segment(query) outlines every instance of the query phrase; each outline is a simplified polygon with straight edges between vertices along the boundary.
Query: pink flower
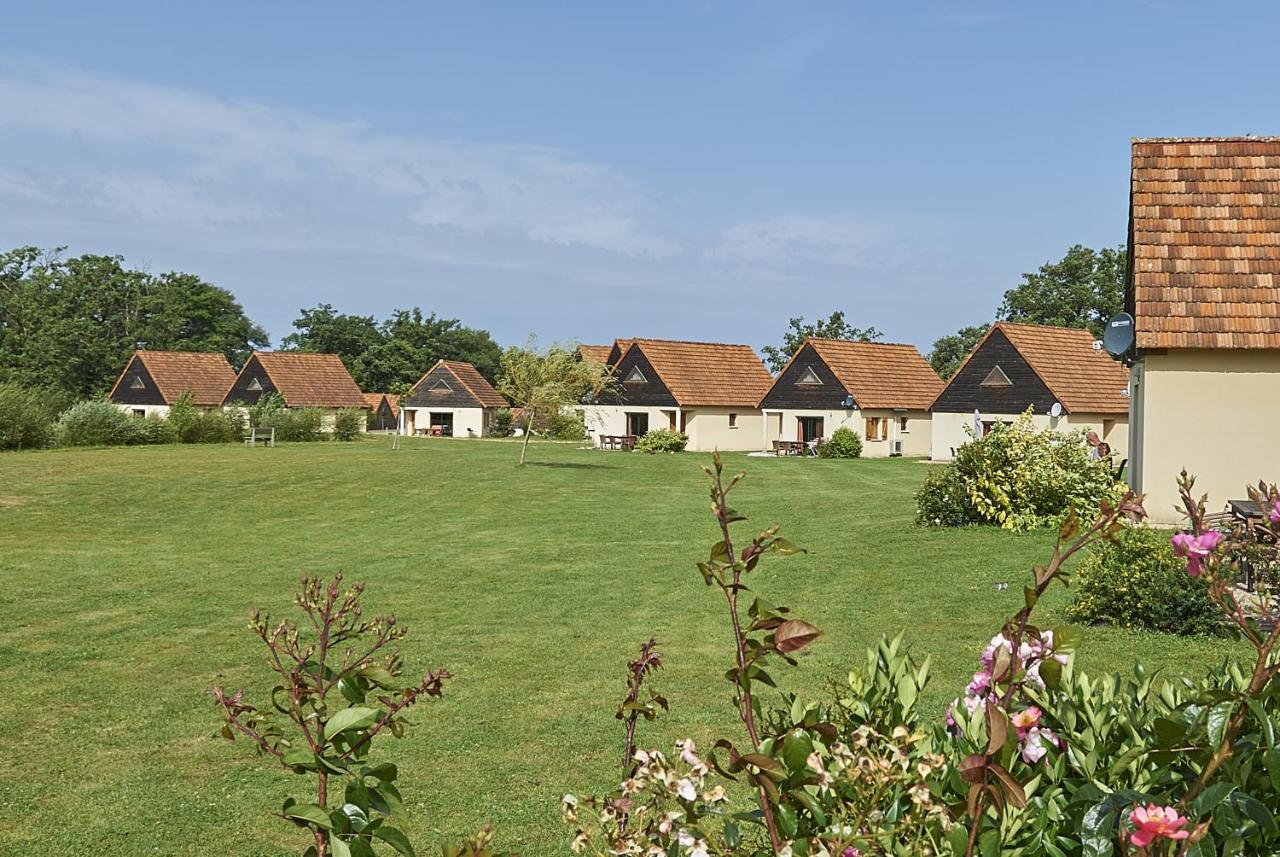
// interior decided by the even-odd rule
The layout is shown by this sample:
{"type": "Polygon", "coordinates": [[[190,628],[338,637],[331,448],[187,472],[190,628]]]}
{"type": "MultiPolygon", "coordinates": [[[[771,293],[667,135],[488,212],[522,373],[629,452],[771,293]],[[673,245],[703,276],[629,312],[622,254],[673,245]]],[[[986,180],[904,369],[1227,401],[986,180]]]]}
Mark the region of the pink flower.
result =
{"type": "Polygon", "coordinates": [[[842,853],[842,857],[861,857],[862,853],[861,850],[853,846],[847,846],[842,853]]]}
{"type": "Polygon", "coordinates": [[[1218,531],[1208,531],[1197,535],[1193,535],[1189,533],[1178,533],[1172,537],[1172,543],[1175,555],[1187,558],[1187,572],[1190,576],[1197,577],[1202,573],[1203,560],[1218,547],[1222,537],[1218,531]]]}
{"type": "Polygon", "coordinates": [[[1021,757],[1029,764],[1034,764],[1040,761],[1047,753],[1047,744],[1061,749],[1061,741],[1052,731],[1038,727],[1032,727],[1024,733],[1020,732],[1019,739],[1022,743],[1021,757]]]}
{"type": "Polygon", "coordinates": [[[1038,707],[1032,706],[1025,710],[1014,713],[1010,719],[1020,735],[1024,734],[1029,730],[1038,726],[1042,713],[1038,707]]]}
{"type": "Polygon", "coordinates": [[[1280,524],[1280,500],[1277,500],[1269,514],[1270,521],[1275,524],[1280,524]]]}
{"type": "Polygon", "coordinates": [[[1147,807],[1137,807],[1130,813],[1130,820],[1136,828],[1129,838],[1134,846],[1145,848],[1158,838],[1164,838],[1172,840],[1186,840],[1191,833],[1183,829],[1189,821],[1180,815],[1173,807],[1160,807],[1149,803],[1147,807]]]}
{"type": "Polygon", "coordinates": [[[974,673],[971,681],[966,689],[967,693],[974,695],[982,695],[989,689],[992,676],[988,670],[982,670],[974,673]]]}

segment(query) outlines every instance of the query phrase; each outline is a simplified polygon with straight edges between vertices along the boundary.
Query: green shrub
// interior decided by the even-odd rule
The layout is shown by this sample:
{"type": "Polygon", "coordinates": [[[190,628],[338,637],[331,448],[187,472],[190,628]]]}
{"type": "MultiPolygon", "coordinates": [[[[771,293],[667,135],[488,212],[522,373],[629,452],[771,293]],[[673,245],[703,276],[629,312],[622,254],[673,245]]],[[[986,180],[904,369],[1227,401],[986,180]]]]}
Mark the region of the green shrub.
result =
{"type": "Polygon", "coordinates": [[[931,525],[941,509],[953,508],[955,501],[934,496],[937,491],[948,492],[959,483],[968,506],[963,507],[968,517],[964,523],[993,523],[1009,529],[1025,530],[1058,522],[1072,509],[1088,516],[1103,498],[1120,490],[1108,461],[1090,459],[1083,432],[1063,433],[1034,429],[1030,409],[1010,425],[996,425],[980,439],[974,439],[960,447],[945,482],[941,477],[928,479],[917,495],[917,522],[931,525]]]}
{"type": "Polygon", "coordinates": [[[1186,560],[1174,556],[1168,531],[1147,527],[1133,527],[1120,532],[1115,543],[1103,542],[1096,545],[1075,575],[1076,595],[1067,612],[1072,621],[1104,623],[1127,628],[1140,628],[1185,635],[1216,633],[1221,627],[1221,614],[1208,598],[1208,578],[1188,576],[1186,560]]]}
{"type": "Polygon", "coordinates": [[[132,442],[138,444],[170,444],[179,442],[178,432],[175,425],[163,415],[153,412],[142,418],[134,417],[135,425],[135,437],[132,442]]]}
{"type": "Polygon", "coordinates": [[[829,438],[818,447],[818,455],[823,458],[842,459],[860,458],[863,450],[862,440],[858,433],[845,426],[841,426],[835,430],[829,438]]]}
{"type": "Polygon", "coordinates": [[[503,408],[497,410],[494,415],[490,427],[490,435],[496,437],[509,437],[513,435],[514,431],[514,416],[510,409],[503,408]]]}
{"type": "Polygon", "coordinates": [[[574,411],[554,413],[549,419],[547,431],[549,437],[560,440],[584,440],[586,436],[584,420],[581,413],[574,411]]]}
{"type": "Polygon", "coordinates": [[[263,395],[252,405],[247,406],[248,426],[253,427],[267,427],[276,425],[277,420],[287,411],[282,395],[273,392],[263,395]]]}
{"type": "Polygon", "coordinates": [[[981,520],[969,499],[968,491],[956,467],[931,466],[917,495],[917,523],[922,525],[951,527],[968,525],[981,520]]]}
{"type": "Polygon", "coordinates": [[[648,432],[637,440],[635,450],[655,454],[660,452],[669,453],[675,453],[684,451],[689,440],[687,434],[671,429],[655,429],[648,432]]]}
{"type": "Polygon", "coordinates": [[[333,438],[338,441],[352,441],[360,438],[362,434],[362,428],[366,421],[367,412],[363,409],[345,408],[338,411],[334,419],[333,438]]]}
{"type": "Polygon", "coordinates": [[[15,383],[0,383],[0,450],[40,448],[50,445],[53,435],[54,424],[60,408],[60,396],[52,391],[22,387],[15,383]]]}
{"type": "Polygon", "coordinates": [[[309,442],[325,440],[324,423],[325,411],[315,408],[302,408],[270,412],[265,415],[264,421],[257,424],[262,427],[275,427],[275,440],[285,442],[309,442]]]}
{"type": "Polygon", "coordinates": [[[100,446],[123,445],[147,442],[147,428],[143,419],[127,413],[114,404],[104,400],[87,400],[75,404],[61,415],[54,429],[55,443],[60,446],[100,446]]]}
{"type": "Polygon", "coordinates": [[[199,410],[195,407],[191,393],[185,392],[172,404],[167,415],[167,421],[171,427],[176,437],[176,442],[187,443],[199,442],[195,439],[199,430],[196,426],[200,416],[199,410]]]}

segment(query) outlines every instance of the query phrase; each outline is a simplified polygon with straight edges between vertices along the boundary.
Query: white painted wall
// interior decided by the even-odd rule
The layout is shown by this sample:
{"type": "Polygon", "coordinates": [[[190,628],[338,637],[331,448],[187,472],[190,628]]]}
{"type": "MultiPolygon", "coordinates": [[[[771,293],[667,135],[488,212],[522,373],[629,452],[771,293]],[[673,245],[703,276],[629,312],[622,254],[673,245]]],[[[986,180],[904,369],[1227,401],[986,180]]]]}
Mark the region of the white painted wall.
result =
{"type": "Polygon", "coordinates": [[[165,405],[137,405],[116,403],[119,409],[128,414],[134,414],[141,412],[140,416],[150,416],[153,414],[157,414],[161,416],[167,416],[171,406],[165,405]]]}
{"type": "Polygon", "coordinates": [[[764,426],[763,414],[759,410],[742,408],[697,407],[686,410],[686,432],[690,438],[688,449],[698,451],[754,451],[762,448],[761,439],[764,426]],[[734,427],[730,426],[730,415],[734,416],[734,427]]]}
{"type": "MultiPolygon", "coordinates": [[[[1100,438],[1110,444],[1116,464],[1125,457],[1128,444],[1128,416],[1121,414],[1077,414],[1063,414],[1057,418],[1038,414],[1032,416],[1032,425],[1038,430],[1050,429],[1064,433],[1080,430],[1097,432],[1100,438]]],[[[932,451],[931,456],[934,460],[949,461],[953,459],[952,448],[957,449],[972,438],[966,429],[973,427],[973,412],[963,413],[932,412],[932,451]]],[[[989,414],[984,412],[980,414],[982,421],[1015,422],[1022,414],[989,414]]]]}
{"type": "Polygon", "coordinates": [[[453,438],[483,437],[488,434],[489,425],[484,409],[480,408],[405,407],[403,420],[404,434],[411,435],[418,429],[429,429],[431,423],[430,414],[452,413],[453,438]]]}
{"type": "Polygon", "coordinates": [[[828,438],[838,428],[844,427],[856,432],[863,441],[863,457],[871,458],[890,457],[895,441],[902,441],[902,455],[921,457],[929,455],[932,440],[931,415],[923,410],[897,411],[878,409],[855,409],[834,410],[770,409],[764,413],[764,449],[772,449],[772,440],[799,440],[799,417],[820,417],[823,421],[823,435],[828,438]],[[885,439],[880,441],[867,440],[866,423],[867,418],[882,418],[888,420],[888,431],[885,439]],[[906,429],[902,428],[900,419],[906,417],[906,429]]]}

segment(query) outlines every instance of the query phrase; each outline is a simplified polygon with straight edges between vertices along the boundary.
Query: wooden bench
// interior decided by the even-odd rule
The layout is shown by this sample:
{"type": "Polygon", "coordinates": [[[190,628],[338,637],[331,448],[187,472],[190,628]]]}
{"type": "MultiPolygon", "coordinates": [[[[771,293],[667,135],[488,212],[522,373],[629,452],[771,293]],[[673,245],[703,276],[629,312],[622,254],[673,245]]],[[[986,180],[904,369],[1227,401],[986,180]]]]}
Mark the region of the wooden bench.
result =
{"type": "Polygon", "coordinates": [[[267,447],[274,447],[275,443],[275,427],[256,427],[251,429],[244,437],[245,445],[254,446],[260,441],[267,447]]]}
{"type": "Polygon", "coordinates": [[[599,435],[600,450],[634,450],[637,438],[635,435],[602,435],[599,435]]]}

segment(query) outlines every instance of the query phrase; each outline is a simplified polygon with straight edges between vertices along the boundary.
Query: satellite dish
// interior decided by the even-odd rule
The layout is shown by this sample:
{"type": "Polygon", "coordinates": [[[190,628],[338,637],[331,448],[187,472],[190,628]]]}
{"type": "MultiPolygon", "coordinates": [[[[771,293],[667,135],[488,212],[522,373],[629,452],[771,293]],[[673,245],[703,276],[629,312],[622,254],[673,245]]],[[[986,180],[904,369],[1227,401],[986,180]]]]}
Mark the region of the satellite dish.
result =
{"type": "Polygon", "coordinates": [[[1132,315],[1126,312],[1122,312],[1115,315],[1108,321],[1104,332],[1103,341],[1105,349],[1112,358],[1122,361],[1126,360],[1132,356],[1136,342],[1135,321],[1132,315]]]}
{"type": "Polygon", "coordinates": [[[1055,418],[1060,417],[1063,411],[1063,408],[1060,402],[1055,401],[1050,408],[1049,411],[1049,415],[1055,418]]]}

